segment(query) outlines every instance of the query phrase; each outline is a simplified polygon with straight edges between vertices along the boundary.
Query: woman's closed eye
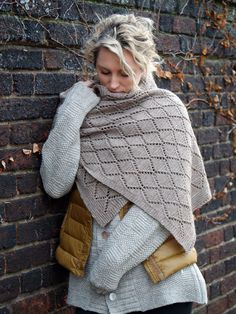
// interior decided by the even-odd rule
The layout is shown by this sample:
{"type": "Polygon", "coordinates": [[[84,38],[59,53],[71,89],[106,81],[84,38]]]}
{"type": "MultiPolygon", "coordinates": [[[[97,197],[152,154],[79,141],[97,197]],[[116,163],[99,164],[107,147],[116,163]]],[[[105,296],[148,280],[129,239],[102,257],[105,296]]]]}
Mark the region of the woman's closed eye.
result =
{"type": "Polygon", "coordinates": [[[108,71],[103,70],[102,69],[101,74],[105,75],[109,75],[111,73],[108,71]]]}
{"type": "Polygon", "coordinates": [[[122,72],[120,73],[122,77],[129,77],[129,75],[124,72],[122,72]]]}

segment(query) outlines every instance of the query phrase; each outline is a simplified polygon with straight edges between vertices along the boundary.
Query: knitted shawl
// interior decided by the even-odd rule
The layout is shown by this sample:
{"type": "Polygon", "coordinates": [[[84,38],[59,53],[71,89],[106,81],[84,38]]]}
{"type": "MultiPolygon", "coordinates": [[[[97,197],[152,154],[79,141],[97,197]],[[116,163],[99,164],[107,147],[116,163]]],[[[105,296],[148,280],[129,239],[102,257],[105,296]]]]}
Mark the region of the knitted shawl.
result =
{"type": "Polygon", "coordinates": [[[88,113],[82,125],[80,134],[81,144],[81,152],[80,163],[77,175],[76,183],[84,202],[91,212],[92,216],[102,227],[110,222],[128,200],[140,207],[164,226],[188,252],[194,245],[196,238],[193,214],[193,210],[200,207],[210,199],[211,195],[202,159],[186,108],[179,98],[170,91],[157,88],[153,78],[149,77],[146,81],[134,90],[128,93],[111,93],[104,86],[98,85],[97,87],[101,101],[93,110],[88,113]]]}

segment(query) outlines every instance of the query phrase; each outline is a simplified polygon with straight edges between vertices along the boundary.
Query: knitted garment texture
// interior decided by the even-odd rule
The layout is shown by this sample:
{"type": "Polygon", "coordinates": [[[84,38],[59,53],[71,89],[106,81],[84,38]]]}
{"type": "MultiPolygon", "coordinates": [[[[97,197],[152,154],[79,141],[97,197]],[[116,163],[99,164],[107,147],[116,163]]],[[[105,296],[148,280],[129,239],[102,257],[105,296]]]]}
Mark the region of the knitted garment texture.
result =
{"type": "Polygon", "coordinates": [[[146,81],[129,93],[111,93],[103,86],[97,85],[98,92],[101,99],[98,105],[89,112],[85,118],[80,130],[81,150],[80,163],[77,174],[76,183],[84,202],[97,222],[103,227],[110,222],[128,200],[140,207],[167,228],[187,252],[194,246],[196,238],[193,214],[193,210],[200,207],[211,199],[211,195],[202,159],[185,105],[181,101],[176,95],[169,91],[157,88],[153,77],[149,77],[146,81]]]}

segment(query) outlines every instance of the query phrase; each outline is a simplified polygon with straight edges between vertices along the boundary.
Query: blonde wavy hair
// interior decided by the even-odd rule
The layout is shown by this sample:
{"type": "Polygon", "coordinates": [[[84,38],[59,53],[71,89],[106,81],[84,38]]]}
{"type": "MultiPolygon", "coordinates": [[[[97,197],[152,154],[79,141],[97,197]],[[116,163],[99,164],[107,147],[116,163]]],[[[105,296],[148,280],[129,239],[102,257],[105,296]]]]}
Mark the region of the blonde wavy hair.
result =
{"type": "Polygon", "coordinates": [[[128,75],[134,80],[135,74],[125,60],[123,52],[123,48],[130,51],[135,61],[144,73],[148,73],[155,70],[155,66],[160,60],[160,58],[156,51],[153,33],[153,22],[151,19],[139,16],[135,16],[132,14],[124,15],[114,14],[107,18],[100,20],[95,26],[91,36],[86,43],[84,50],[84,55],[88,62],[96,66],[96,61],[100,47],[105,47],[118,56],[120,60],[122,68],[125,72],[128,75]]]}

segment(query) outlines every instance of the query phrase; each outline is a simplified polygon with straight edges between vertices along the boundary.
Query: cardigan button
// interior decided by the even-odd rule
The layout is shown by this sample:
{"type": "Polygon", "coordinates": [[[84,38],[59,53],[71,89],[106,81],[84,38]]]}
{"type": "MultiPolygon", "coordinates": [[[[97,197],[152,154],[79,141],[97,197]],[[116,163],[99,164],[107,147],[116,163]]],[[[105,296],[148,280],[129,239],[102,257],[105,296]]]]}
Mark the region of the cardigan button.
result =
{"type": "Polygon", "coordinates": [[[113,292],[109,294],[109,298],[111,301],[115,301],[117,297],[115,293],[114,294],[113,292]]]}
{"type": "Polygon", "coordinates": [[[109,233],[105,231],[104,230],[101,234],[103,239],[107,240],[108,236],[109,238],[109,233]]]}

